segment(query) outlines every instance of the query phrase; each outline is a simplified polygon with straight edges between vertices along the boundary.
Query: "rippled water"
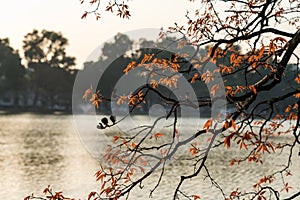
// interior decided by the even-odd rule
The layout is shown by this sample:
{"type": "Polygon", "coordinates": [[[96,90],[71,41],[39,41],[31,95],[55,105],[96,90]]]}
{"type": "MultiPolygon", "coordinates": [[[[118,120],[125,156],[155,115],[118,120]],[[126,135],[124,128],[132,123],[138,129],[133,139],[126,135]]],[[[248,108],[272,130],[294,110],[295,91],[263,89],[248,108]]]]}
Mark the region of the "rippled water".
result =
{"type": "MultiPolygon", "coordinates": [[[[24,114],[20,115],[0,115],[0,199],[22,199],[33,192],[39,196],[45,187],[50,184],[57,191],[63,190],[66,196],[85,199],[90,191],[99,189],[99,184],[95,182],[94,174],[98,167],[97,161],[86,151],[73,127],[73,120],[72,116],[66,115],[41,115],[24,114]]],[[[223,149],[211,151],[207,164],[210,170],[212,176],[224,189],[226,193],[238,187],[242,190],[252,188],[253,183],[273,169],[280,169],[272,162],[280,160],[284,163],[284,155],[270,155],[271,159],[266,159],[264,165],[250,164],[242,164],[237,167],[229,167],[229,162],[237,153],[236,149],[227,150],[223,149]]],[[[172,192],[179,180],[179,175],[185,175],[192,171],[193,167],[185,166],[179,161],[171,164],[166,167],[165,177],[162,181],[161,187],[153,194],[153,199],[171,199],[172,192]]],[[[197,177],[183,185],[184,190],[201,196],[201,199],[222,199],[220,192],[212,186],[208,179],[203,181],[204,177],[202,173],[197,177]]],[[[294,152],[292,170],[293,176],[287,178],[289,185],[293,186],[290,194],[297,192],[300,188],[300,158],[298,152],[294,152]]],[[[156,172],[154,176],[142,184],[145,186],[143,190],[138,189],[132,192],[130,199],[143,199],[149,195],[150,189],[154,187],[160,172],[156,172]]],[[[275,187],[282,188],[282,185],[275,185],[275,187]]],[[[282,196],[286,195],[283,191],[282,196]]]]}
{"type": "Polygon", "coordinates": [[[0,184],[0,199],[22,199],[33,192],[39,195],[47,185],[51,184],[55,190],[64,190],[65,193],[77,197],[86,197],[90,190],[96,188],[96,184],[93,175],[97,168],[97,163],[86,151],[81,144],[72,126],[72,117],[68,116],[34,115],[27,114],[23,115],[16,115],[0,116],[0,175],[1,179],[0,184]]]}

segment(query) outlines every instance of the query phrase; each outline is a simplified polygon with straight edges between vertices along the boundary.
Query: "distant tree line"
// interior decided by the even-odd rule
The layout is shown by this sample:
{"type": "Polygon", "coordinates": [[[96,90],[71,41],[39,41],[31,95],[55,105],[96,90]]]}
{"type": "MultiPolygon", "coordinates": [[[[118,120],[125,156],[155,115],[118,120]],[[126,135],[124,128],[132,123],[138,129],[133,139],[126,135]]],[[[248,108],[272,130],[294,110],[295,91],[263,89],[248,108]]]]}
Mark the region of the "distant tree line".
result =
{"type": "MultiPolygon", "coordinates": [[[[13,49],[10,45],[9,39],[0,39],[0,108],[10,107],[21,110],[34,110],[39,111],[56,110],[71,111],[72,91],[76,75],[79,69],[75,68],[75,57],[68,56],[66,53],[66,48],[68,41],[61,33],[44,30],[40,31],[34,30],[23,37],[23,48],[24,56],[20,55],[18,50],[13,49]]],[[[97,61],[91,61],[84,63],[84,70],[101,70],[108,66],[96,87],[100,91],[102,95],[108,97],[114,95],[114,87],[117,82],[124,74],[124,70],[128,64],[134,60],[138,63],[140,63],[145,54],[154,54],[159,58],[165,58],[172,59],[173,53],[193,55],[196,51],[195,47],[184,45],[181,47],[175,38],[166,38],[152,41],[141,38],[137,41],[130,39],[127,35],[119,33],[114,37],[114,41],[104,43],[97,61]],[[134,46],[137,47],[138,51],[133,51],[134,46]],[[168,45],[168,50],[161,50],[168,45]]],[[[295,77],[292,71],[299,69],[295,69],[291,65],[285,73],[282,83],[272,90],[275,97],[278,92],[287,92],[296,86],[294,81],[295,77]]],[[[244,78],[245,74],[242,70],[230,77],[230,82],[225,74],[223,78],[225,85],[235,86],[244,85],[249,78],[244,78]]],[[[192,86],[198,98],[209,98],[209,92],[204,81],[201,80],[201,73],[192,86]]],[[[156,93],[152,93],[147,96],[147,106],[142,104],[142,108],[134,112],[146,112],[152,104],[160,102],[159,98],[156,93]]],[[[216,66],[220,64],[230,66],[230,61],[231,55],[229,51],[227,55],[217,59],[216,66]]],[[[106,112],[111,113],[111,107],[109,102],[105,101],[96,109],[100,112],[106,112]]],[[[247,75],[255,82],[267,73],[263,71],[247,75]]],[[[180,71],[184,71],[192,65],[183,58],[180,62],[180,71]]],[[[172,92],[162,86],[158,86],[158,90],[164,93],[168,93],[172,96],[172,92]]],[[[205,49],[201,49],[197,51],[198,56],[206,56],[208,47],[205,49]]],[[[185,74],[187,80],[191,80],[197,70],[192,70],[190,74],[185,74]]],[[[284,112],[284,108],[290,103],[287,99],[285,104],[277,108],[279,112],[284,112]]],[[[87,85],[82,86],[82,94],[89,86],[87,81],[87,85]]],[[[265,97],[261,95],[257,100],[261,100],[265,97]]],[[[235,50],[237,51],[241,48],[236,45],[235,50]]]]}
{"type": "Polygon", "coordinates": [[[77,70],[75,68],[75,57],[73,57],[66,55],[66,47],[68,44],[68,40],[60,33],[44,30],[40,31],[34,30],[26,35],[25,36],[23,42],[23,49],[24,55],[21,57],[19,51],[14,49],[10,46],[9,39],[0,39],[0,107],[12,107],[16,109],[26,109],[39,111],[44,110],[70,110],[72,89],[77,70]]]}

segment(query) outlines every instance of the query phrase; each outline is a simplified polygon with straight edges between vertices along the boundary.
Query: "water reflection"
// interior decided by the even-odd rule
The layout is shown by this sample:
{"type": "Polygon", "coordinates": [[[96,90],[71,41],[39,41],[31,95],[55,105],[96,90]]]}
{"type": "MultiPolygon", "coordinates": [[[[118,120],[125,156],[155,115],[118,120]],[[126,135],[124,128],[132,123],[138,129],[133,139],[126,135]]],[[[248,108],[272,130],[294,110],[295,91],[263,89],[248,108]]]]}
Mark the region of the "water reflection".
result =
{"type": "Polygon", "coordinates": [[[63,189],[67,193],[76,197],[85,197],[89,191],[95,189],[95,183],[93,175],[98,164],[90,156],[81,145],[76,134],[72,129],[71,116],[30,115],[31,114],[15,115],[0,116],[0,175],[1,179],[0,186],[0,199],[22,199],[33,192],[40,195],[44,188],[50,183],[55,189],[59,190],[63,189]],[[89,183],[82,187],[83,182],[89,183]]]}
{"type": "MultiPolygon", "coordinates": [[[[14,199],[19,200],[32,193],[41,194],[44,188],[49,184],[53,186],[55,190],[63,190],[66,196],[71,196],[79,199],[85,199],[91,190],[95,190],[99,188],[99,184],[95,182],[94,174],[100,164],[85,150],[72,126],[72,116],[36,115],[24,114],[22,115],[0,115],[0,199],[14,199]]],[[[223,187],[224,191],[228,193],[237,187],[242,191],[245,189],[253,189],[253,184],[260,178],[275,169],[280,169],[280,166],[274,165],[273,160],[280,160],[282,164],[286,161],[286,151],[281,154],[270,154],[264,161],[264,165],[244,163],[237,167],[229,167],[229,164],[234,155],[242,155],[244,152],[234,148],[228,149],[221,148],[221,150],[214,150],[210,152],[207,165],[213,178],[223,187]]],[[[153,195],[153,200],[162,199],[169,199],[179,180],[179,176],[191,173],[193,169],[192,165],[183,165],[182,161],[174,161],[166,167],[165,176],[162,181],[161,186],[153,195]]],[[[204,180],[204,173],[183,185],[183,189],[188,192],[200,194],[201,199],[222,199],[220,192],[214,187],[208,179],[204,180]]],[[[298,177],[300,177],[300,159],[297,148],[292,159],[292,176],[286,179],[293,187],[290,194],[294,193],[300,189],[298,177]]],[[[143,190],[137,189],[131,193],[130,199],[143,199],[148,198],[149,192],[155,185],[161,172],[156,171],[153,177],[143,183],[145,187],[143,190]]],[[[281,189],[283,185],[275,185],[275,188],[281,189]]],[[[193,121],[189,120],[189,124],[193,125],[193,121]]],[[[286,196],[286,193],[281,193],[282,197],[286,196]]],[[[184,150],[185,154],[190,151],[184,150]]]]}
{"type": "Polygon", "coordinates": [[[19,130],[23,132],[20,134],[21,142],[21,147],[20,156],[22,163],[23,176],[27,178],[34,186],[44,181],[47,181],[52,179],[56,179],[58,180],[62,178],[60,172],[64,170],[63,157],[60,148],[63,135],[63,129],[61,128],[57,128],[61,125],[58,120],[50,120],[45,117],[39,118],[34,118],[28,123],[26,125],[22,130],[19,130]],[[56,169],[58,173],[53,173],[56,169]],[[56,130],[58,129],[62,129],[62,130],[56,130]]]}

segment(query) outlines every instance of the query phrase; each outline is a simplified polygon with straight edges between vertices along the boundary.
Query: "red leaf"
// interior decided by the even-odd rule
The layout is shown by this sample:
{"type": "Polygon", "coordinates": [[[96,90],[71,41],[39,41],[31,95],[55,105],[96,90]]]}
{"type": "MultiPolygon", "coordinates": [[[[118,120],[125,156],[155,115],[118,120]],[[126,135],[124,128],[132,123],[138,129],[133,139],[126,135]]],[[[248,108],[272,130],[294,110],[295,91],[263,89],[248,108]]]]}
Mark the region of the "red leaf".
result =
{"type": "Polygon", "coordinates": [[[23,199],[25,200],[30,200],[30,197],[32,196],[28,196],[23,199]]]}
{"type": "Polygon", "coordinates": [[[289,183],[285,183],[285,188],[282,189],[281,192],[285,190],[287,192],[289,192],[289,189],[293,188],[287,184],[289,183]]]}
{"type": "Polygon", "coordinates": [[[81,18],[81,19],[85,19],[88,13],[89,12],[84,12],[84,13],[81,18]]]}
{"type": "Polygon", "coordinates": [[[107,6],[106,9],[106,11],[110,11],[113,12],[113,6],[107,6]]]}
{"type": "Polygon", "coordinates": [[[97,2],[97,0],[91,0],[90,3],[91,5],[97,2]]]}
{"type": "Polygon", "coordinates": [[[100,181],[103,182],[103,178],[107,175],[104,173],[99,174],[96,178],[96,181],[102,180],[100,181]]]}
{"type": "Polygon", "coordinates": [[[200,196],[196,195],[192,196],[194,197],[194,200],[196,200],[200,199],[200,196]]]}
{"type": "Polygon", "coordinates": [[[46,194],[49,192],[49,187],[48,187],[44,189],[43,193],[46,194]]]}
{"type": "Polygon", "coordinates": [[[236,161],[236,159],[232,159],[231,163],[230,161],[230,166],[234,165],[236,161]]]}

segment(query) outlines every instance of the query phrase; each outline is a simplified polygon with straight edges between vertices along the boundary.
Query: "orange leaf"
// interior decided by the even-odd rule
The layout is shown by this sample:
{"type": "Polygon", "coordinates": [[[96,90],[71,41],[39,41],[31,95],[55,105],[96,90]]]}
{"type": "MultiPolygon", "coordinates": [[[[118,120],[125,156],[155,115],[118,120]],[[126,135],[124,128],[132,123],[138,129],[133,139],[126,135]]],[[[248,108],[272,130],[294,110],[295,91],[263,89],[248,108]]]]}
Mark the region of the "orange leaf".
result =
{"type": "Polygon", "coordinates": [[[196,81],[199,76],[198,73],[195,73],[190,82],[193,83],[196,81]]]}
{"type": "Polygon", "coordinates": [[[128,147],[128,143],[124,138],[123,140],[123,144],[127,147],[128,147]]]}
{"type": "Polygon", "coordinates": [[[206,128],[206,132],[208,132],[210,127],[211,127],[212,123],[212,118],[208,119],[210,120],[207,120],[203,127],[204,128],[206,128]]]}
{"type": "Polygon", "coordinates": [[[147,161],[143,161],[142,160],[141,165],[145,166],[149,163],[147,161]]]}
{"type": "Polygon", "coordinates": [[[299,85],[300,83],[300,75],[299,73],[295,79],[295,80],[299,85]]]}
{"type": "Polygon", "coordinates": [[[230,63],[234,63],[235,57],[236,57],[234,53],[232,55],[231,53],[230,59],[230,63]]]}
{"type": "Polygon", "coordinates": [[[192,196],[194,197],[194,200],[196,200],[200,199],[200,196],[196,195],[192,196]]]}
{"type": "Polygon", "coordinates": [[[300,93],[298,93],[294,95],[295,97],[299,99],[300,97],[300,93]]]}
{"type": "Polygon", "coordinates": [[[92,85],[91,84],[90,88],[87,89],[84,94],[82,98],[83,99],[87,100],[88,95],[91,93],[93,88],[92,89],[92,85]]]}
{"type": "Polygon", "coordinates": [[[150,82],[151,87],[155,89],[159,86],[158,85],[157,81],[156,81],[152,79],[150,82]]]}
{"type": "Polygon", "coordinates": [[[128,98],[127,96],[120,96],[117,101],[117,103],[116,101],[117,105],[123,104],[126,103],[126,102],[128,98]]]}
{"type": "Polygon", "coordinates": [[[132,147],[135,148],[136,148],[137,145],[133,142],[132,143],[132,147]]]}
{"type": "Polygon", "coordinates": [[[224,140],[224,146],[228,148],[230,147],[230,142],[231,136],[229,135],[230,136],[226,136],[224,140]]]}
{"type": "Polygon", "coordinates": [[[287,113],[291,111],[292,106],[290,105],[288,105],[285,110],[286,113],[287,111],[287,113]]]}
{"type": "Polygon", "coordinates": [[[216,84],[212,86],[211,91],[212,96],[215,96],[217,88],[218,89],[219,89],[219,85],[217,84],[216,84]]]}
{"type": "Polygon", "coordinates": [[[234,120],[232,118],[231,123],[231,124],[234,130],[236,130],[236,125],[234,120]]]}
{"type": "Polygon", "coordinates": [[[120,137],[120,131],[117,136],[114,136],[114,138],[113,142],[115,143],[120,137]]]}
{"type": "Polygon", "coordinates": [[[263,154],[265,151],[269,153],[270,153],[270,152],[265,144],[262,143],[258,146],[257,151],[258,152],[262,151],[263,154]]]}
{"type": "Polygon", "coordinates": [[[198,149],[195,147],[190,148],[189,150],[194,157],[198,152],[198,149]]]}
{"type": "Polygon", "coordinates": [[[264,46],[263,46],[260,51],[258,57],[259,58],[261,58],[263,55],[265,48],[264,46]]]}
{"type": "Polygon", "coordinates": [[[160,138],[161,137],[165,135],[161,133],[156,133],[155,136],[156,138],[160,138]]]}
{"type": "Polygon", "coordinates": [[[252,85],[248,87],[253,91],[254,94],[258,93],[257,92],[255,86],[252,85]]]}
{"type": "Polygon", "coordinates": [[[128,64],[126,68],[124,70],[125,74],[129,74],[127,73],[136,66],[136,63],[137,62],[133,61],[132,62],[128,64]]]}
{"type": "Polygon", "coordinates": [[[103,182],[103,178],[107,175],[104,173],[102,173],[98,175],[97,174],[96,181],[102,180],[100,181],[103,182]]]}
{"type": "Polygon", "coordinates": [[[130,105],[134,105],[135,104],[135,100],[136,100],[134,96],[130,97],[130,99],[128,103],[130,105]]]}
{"type": "Polygon", "coordinates": [[[151,60],[154,54],[145,54],[143,60],[142,58],[141,64],[145,63],[146,62],[151,60]]]}
{"type": "Polygon", "coordinates": [[[226,120],[223,126],[223,127],[225,130],[229,128],[229,122],[227,121],[226,120]]]}

